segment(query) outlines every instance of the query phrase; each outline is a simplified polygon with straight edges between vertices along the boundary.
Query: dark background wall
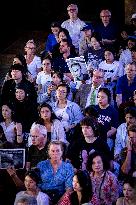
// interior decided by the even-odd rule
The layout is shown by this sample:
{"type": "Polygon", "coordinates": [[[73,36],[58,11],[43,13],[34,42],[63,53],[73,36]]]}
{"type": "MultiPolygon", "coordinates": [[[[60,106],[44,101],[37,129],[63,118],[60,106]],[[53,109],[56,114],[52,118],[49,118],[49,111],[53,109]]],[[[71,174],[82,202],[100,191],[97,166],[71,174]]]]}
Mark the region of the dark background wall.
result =
{"type": "Polygon", "coordinates": [[[125,20],[125,12],[124,14],[125,9],[124,0],[79,0],[75,1],[61,0],[17,0],[19,1],[11,0],[13,1],[4,0],[3,5],[1,5],[1,11],[0,15],[1,21],[1,30],[0,47],[6,46],[14,40],[20,35],[22,31],[27,30],[40,30],[49,31],[49,29],[51,22],[56,20],[61,22],[68,18],[66,9],[68,4],[73,3],[77,3],[79,10],[79,17],[83,20],[88,21],[92,21],[94,22],[99,20],[99,13],[102,8],[107,8],[111,10],[113,18],[119,24],[123,24],[125,20]]]}

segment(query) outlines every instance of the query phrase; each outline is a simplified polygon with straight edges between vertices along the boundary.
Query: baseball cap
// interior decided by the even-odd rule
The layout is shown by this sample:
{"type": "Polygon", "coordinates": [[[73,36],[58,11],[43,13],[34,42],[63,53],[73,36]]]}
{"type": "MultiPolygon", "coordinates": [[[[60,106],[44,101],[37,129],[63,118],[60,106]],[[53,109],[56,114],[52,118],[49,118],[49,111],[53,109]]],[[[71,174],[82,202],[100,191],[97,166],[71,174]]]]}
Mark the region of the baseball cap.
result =
{"type": "Polygon", "coordinates": [[[84,26],[81,30],[81,31],[88,30],[93,30],[93,29],[92,25],[88,24],[84,25],[84,26]]]}
{"type": "Polygon", "coordinates": [[[136,19],[136,13],[134,13],[131,18],[131,20],[134,19],[136,19]]]}

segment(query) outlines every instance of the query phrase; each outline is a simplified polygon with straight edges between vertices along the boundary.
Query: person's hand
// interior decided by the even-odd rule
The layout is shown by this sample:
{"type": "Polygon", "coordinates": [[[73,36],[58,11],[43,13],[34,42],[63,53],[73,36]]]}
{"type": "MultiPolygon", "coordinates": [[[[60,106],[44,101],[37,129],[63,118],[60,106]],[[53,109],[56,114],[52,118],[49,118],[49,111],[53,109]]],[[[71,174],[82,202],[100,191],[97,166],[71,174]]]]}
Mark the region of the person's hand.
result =
{"type": "Polygon", "coordinates": [[[56,86],[54,85],[49,85],[47,89],[47,93],[50,95],[53,90],[56,90],[56,86]]]}
{"type": "Polygon", "coordinates": [[[129,138],[127,142],[127,151],[132,151],[132,140],[129,138]]]}
{"type": "Polygon", "coordinates": [[[16,175],[16,169],[13,167],[9,167],[6,169],[8,173],[11,177],[16,175]]]}
{"type": "Polygon", "coordinates": [[[18,143],[22,143],[23,139],[22,134],[22,124],[20,123],[16,123],[16,127],[17,137],[17,141],[18,143]]]}

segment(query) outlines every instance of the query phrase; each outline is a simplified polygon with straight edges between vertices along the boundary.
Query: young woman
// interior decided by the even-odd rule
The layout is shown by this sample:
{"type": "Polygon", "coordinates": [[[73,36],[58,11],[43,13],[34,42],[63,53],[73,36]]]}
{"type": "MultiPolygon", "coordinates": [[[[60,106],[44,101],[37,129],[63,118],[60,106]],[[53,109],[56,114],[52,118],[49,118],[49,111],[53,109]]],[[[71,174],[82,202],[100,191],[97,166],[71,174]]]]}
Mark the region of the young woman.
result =
{"type": "Polygon", "coordinates": [[[45,126],[47,130],[47,136],[48,142],[56,140],[66,143],[66,137],[64,129],[61,123],[56,116],[53,111],[51,106],[49,104],[45,103],[43,103],[39,108],[39,118],[36,123],[40,124],[45,126]]]}
{"type": "Polygon", "coordinates": [[[46,86],[45,86],[47,82],[51,82],[52,81],[51,74],[52,69],[51,66],[51,58],[49,57],[45,57],[44,59],[43,57],[42,64],[42,71],[39,72],[36,78],[36,83],[38,87],[38,103],[42,103],[43,100],[42,100],[44,96],[44,94],[46,91],[46,86]]]}
{"type": "Polygon", "coordinates": [[[103,126],[103,130],[104,128],[107,134],[107,142],[110,149],[112,149],[113,145],[113,141],[115,137],[116,132],[118,125],[118,113],[116,109],[112,106],[110,105],[111,99],[111,94],[109,90],[110,89],[104,88],[100,88],[98,92],[98,105],[96,105],[96,109],[98,110],[98,122],[102,124],[103,126]]]}
{"type": "Polygon", "coordinates": [[[96,195],[99,200],[99,204],[102,205],[111,205],[116,202],[117,199],[119,195],[119,185],[118,181],[116,177],[113,173],[109,171],[109,167],[108,162],[105,156],[98,152],[93,152],[95,153],[90,154],[87,164],[88,170],[90,173],[90,175],[92,182],[93,191],[96,195]]]}
{"type": "Polygon", "coordinates": [[[92,190],[92,185],[90,177],[88,172],[80,170],[76,172],[73,178],[73,191],[69,192],[66,192],[59,201],[57,205],[77,205],[82,204],[92,205],[91,201],[93,193],[92,190]]]}
{"type": "Polygon", "coordinates": [[[26,196],[30,197],[29,196],[35,197],[37,201],[37,205],[45,205],[43,204],[49,205],[49,199],[48,195],[40,191],[38,187],[38,183],[40,182],[40,178],[36,172],[37,171],[32,170],[30,171],[28,171],[25,176],[24,184],[26,189],[25,191],[21,191],[18,193],[17,193],[14,204],[16,205],[18,200],[22,197],[26,196]]]}
{"type": "MultiPolygon", "coordinates": [[[[8,104],[3,104],[2,107],[2,118],[3,118],[1,122],[0,123],[0,124],[2,127],[4,131],[5,136],[7,141],[13,143],[15,142],[16,134],[15,130],[16,128],[16,124],[13,120],[13,106],[12,108],[11,104],[7,103],[8,104]]],[[[23,133],[18,133],[21,134],[23,133]]]]}
{"type": "Polygon", "coordinates": [[[80,122],[83,117],[80,107],[75,103],[71,101],[68,100],[67,97],[70,91],[70,89],[68,85],[66,84],[61,84],[57,87],[56,94],[57,99],[53,106],[54,111],[56,115],[61,121],[62,124],[64,128],[67,133],[67,138],[68,142],[69,140],[71,141],[72,139],[69,139],[73,136],[70,136],[70,132],[73,133],[74,129],[79,122],[80,122]]]}
{"type": "Polygon", "coordinates": [[[123,194],[124,196],[117,199],[116,205],[135,205],[136,203],[136,178],[134,177],[130,177],[124,181],[123,188],[123,194]]]}

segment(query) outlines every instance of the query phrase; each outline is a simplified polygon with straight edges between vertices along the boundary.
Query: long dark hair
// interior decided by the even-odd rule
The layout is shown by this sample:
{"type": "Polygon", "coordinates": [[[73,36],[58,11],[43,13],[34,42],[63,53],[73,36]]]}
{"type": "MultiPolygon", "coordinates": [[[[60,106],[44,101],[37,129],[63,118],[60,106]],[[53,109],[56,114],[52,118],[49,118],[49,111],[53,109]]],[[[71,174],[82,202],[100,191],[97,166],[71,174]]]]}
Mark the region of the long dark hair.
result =
{"type": "Polygon", "coordinates": [[[39,119],[35,122],[42,125],[44,125],[44,121],[41,117],[40,112],[43,107],[47,107],[50,111],[51,113],[51,117],[50,121],[52,122],[56,119],[58,119],[54,112],[53,113],[52,107],[48,104],[44,102],[45,103],[43,103],[38,107],[39,117],[39,119]]]}
{"type": "MultiPolygon", "coordinates": [[[[75,175],[77,178],[79,184],[82,189],[81,192],[82,197],[81,198],[81,204],[90,202],[91,199],[93,194],[92,189],[92,184],[90,176],[88,171],[84,170],[78,170],[75,174],[75,175]]],[[[77,197],[77,196],[76,192],[73,192],[71,196],[71,200],[72,204],[73,205],[79,204],[78,200],[75,200],[77,197]],[[75,202],[77,201],[77,203],[75,202]]]]}

